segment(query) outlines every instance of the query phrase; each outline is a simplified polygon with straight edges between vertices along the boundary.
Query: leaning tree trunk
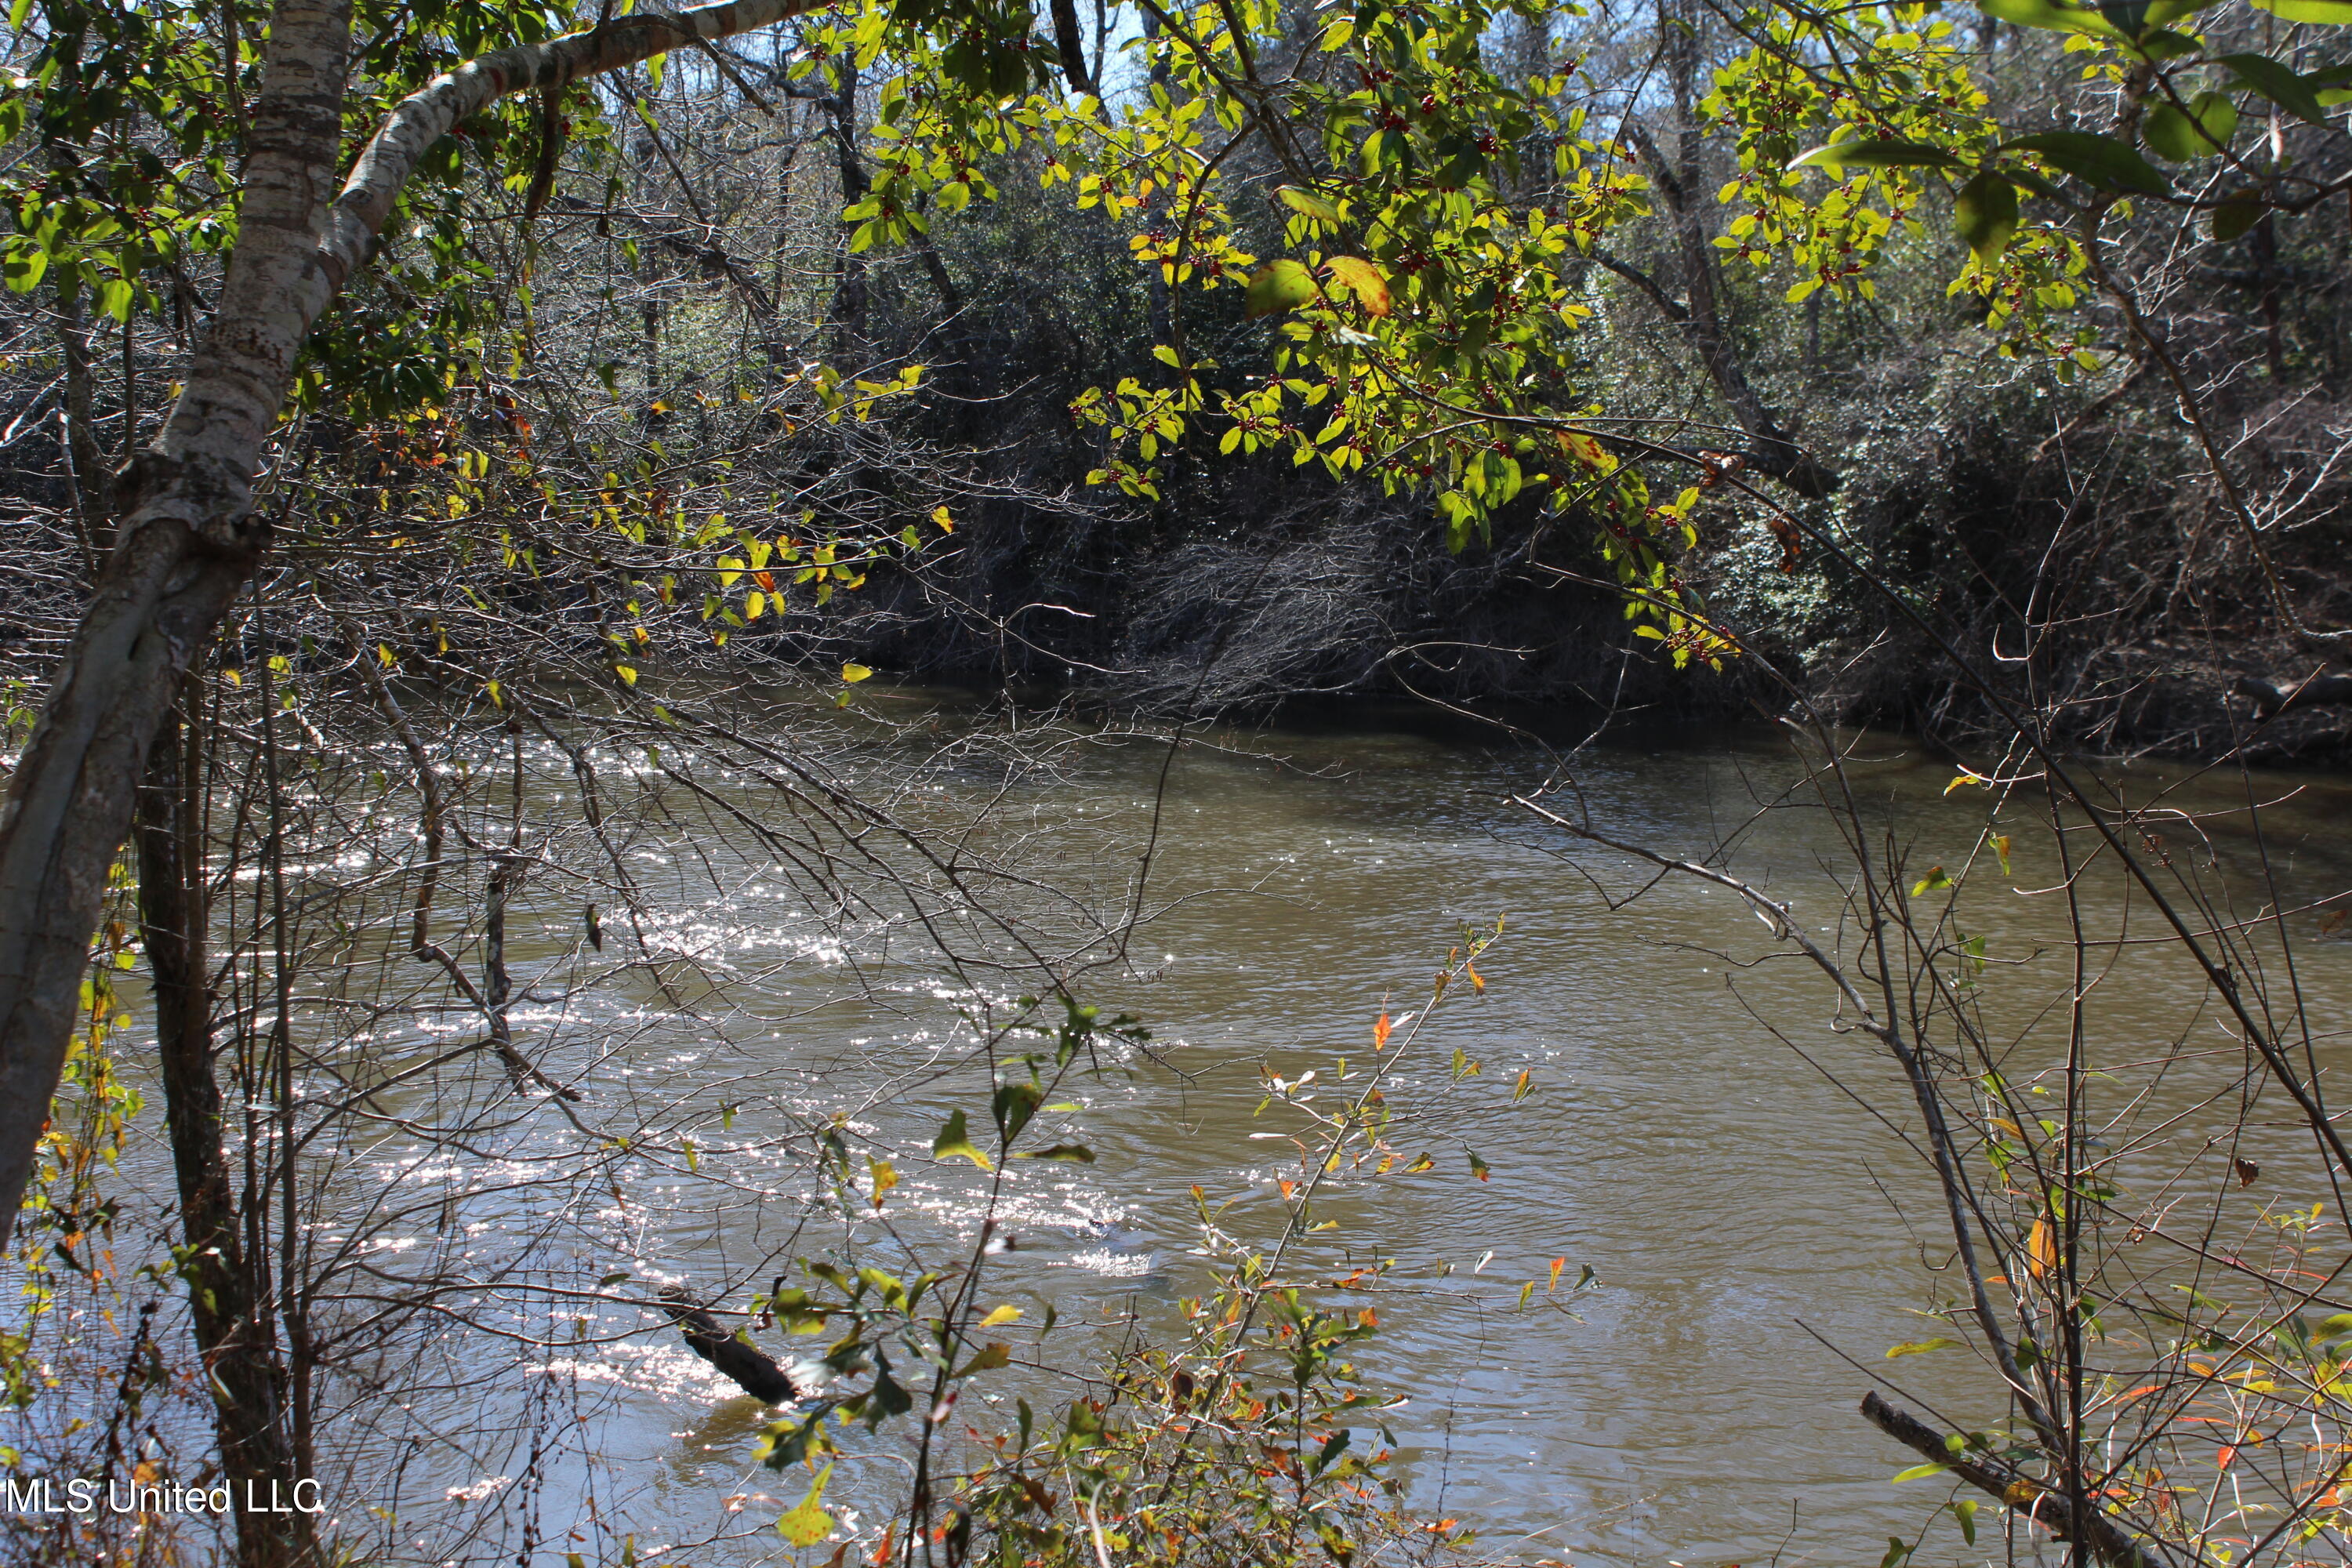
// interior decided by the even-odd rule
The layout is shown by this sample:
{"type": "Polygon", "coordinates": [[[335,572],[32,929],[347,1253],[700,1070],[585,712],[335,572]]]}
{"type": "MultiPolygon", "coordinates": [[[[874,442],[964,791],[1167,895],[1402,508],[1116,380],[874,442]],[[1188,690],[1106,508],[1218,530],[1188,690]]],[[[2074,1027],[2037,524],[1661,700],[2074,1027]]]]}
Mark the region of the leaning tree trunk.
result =
{"type": "Polygon", "coordinates": [[[349,49],[350,0],[278,0],[272,13],[262,90],[251,115],[237,237],[213,323],[192,360],[184,389],[153,448],[136,454],[116,484],[117,541],[50,689],[0,815],[0,1246],[11,1235],[70,1038],[90,939],[110,869],[131,825],[136,787],[182,675],[257,569],[268,542],[268,523],[252,513],[252,482],[289,390],[296,351],[344,280],[371,258],[378,231],[421,157],[457,122],[513,90],[556,88],[691,44],[772,24],[807,9],[812,0],[740,0],[664,16],[639,14],[540,45],[497,51],[443,76],[397,106],[331,200],[349,49]]]}

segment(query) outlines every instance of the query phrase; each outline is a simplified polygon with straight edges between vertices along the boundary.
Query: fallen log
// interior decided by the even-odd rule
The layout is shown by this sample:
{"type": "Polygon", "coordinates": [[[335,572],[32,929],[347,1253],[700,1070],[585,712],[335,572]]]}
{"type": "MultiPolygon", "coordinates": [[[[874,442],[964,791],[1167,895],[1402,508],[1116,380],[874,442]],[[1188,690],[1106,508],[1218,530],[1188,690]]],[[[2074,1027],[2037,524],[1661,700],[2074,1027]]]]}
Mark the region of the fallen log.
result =
{"type": "MultiPolygon", "coordinates": [[[[2047,1531],[2060,1542],[2073,1541],[2074,1521],[2065,1496],[1987,1456],[1969,1451],[1961,1438],[1945,1434],[1871,1392],[1865,1394],[1860,1409],[1864,1417],[1882,1431],[2047,1531]]],[[[2167,1568],[2161,1558],[2127,1532],[2115,1519],[2092,1506],[2086,1507],[2081,1532],[2084,1545],[2108,1568],[2167,1568]]]]}
{"type": "Polygon", "coordinates": [[[786,1405],[799,1397],[799,1388],[778,1363],[742,1339],[728,1331],[681,1285],[665,1286],[659,1294],[664,1308],[681,1332],[688,1348],[754,1397],[770,1405],[786,1405]]]}
{"type": "Polygon", "coordinates": [[[2318,673],[2283,687],[2253,677],[2240,677],[2231,683],[2231,693],[2254,699],[2258,718],[2267,720],[2294,708],[2352,703],[2352,675],[2318,673]]]}

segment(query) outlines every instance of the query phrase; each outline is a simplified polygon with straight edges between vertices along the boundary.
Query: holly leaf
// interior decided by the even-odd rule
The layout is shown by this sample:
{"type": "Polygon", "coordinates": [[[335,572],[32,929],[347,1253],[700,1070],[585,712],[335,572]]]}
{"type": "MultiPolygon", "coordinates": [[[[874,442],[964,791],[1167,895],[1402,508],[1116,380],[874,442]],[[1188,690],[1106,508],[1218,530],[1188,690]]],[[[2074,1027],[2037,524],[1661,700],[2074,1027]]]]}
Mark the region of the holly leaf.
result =
{"type": "Polygon", "coordinates": [[[2352,25],[2352,5],[2344,0],[2250,0],[2256,8],[2269,12],[2285,21],[2335,26],[2352,25]]]}
{"type": "Polygon", "coordinates": [[[1989,171],[1979,173],[1964,184],[1955,198],[1956,231],[1969,247],[1980,267],[1991,268],[2005,251],[2019,225],[2020,212],[2016,188],[2009,180],[1989,171]]]}
{"type": "Polygon", "coordinates": [[[1298,307],[1315,299],[1318,293],[1312,274],[1303,263],[1284,258],[1266,264],[1251,279],[1244,295],[1249,316],[1257,317],[1283,312],[1298,307]]]}
{"type": "Polygon", "coordinates": [[[2156,195],[2169,192],[2168,179],[2132,148],[2113,138],[2080,132],[2055,132],[2025,136],[2002,144],[1999,150],[2034,152],[2068,174],[2097,188],[2116,192],[2128,191],[2156,195]]]}
{"type": "Polygon", "coordinates": [[[2152,151],[2171,161],[2183,162],[2212,156],[2226,149],[2237,128],[2240,115],[2228,95],[2208,91],[2192,100],[2186,110],[2162,103],[2150,110],[2142,123],[2142,139],[2152,151]]]}
{"type": "Polygon", "coordinates": [[[1352,256],[1339,256],[1329,258],[1327,265],[1332,275],[1349,288],[1369,314],[1378,317],[1388,316],[1392,306],[1389,283],[1378,268],[1369,260],[1352,256]]]}
{"type": "Polygon", "coordinates": [[[2211,213],[2210,224],[2211,238],[2218,243],[2229,243],[2241,237],[2258,223],[2268,210],[2266,205],[2256,193],[2242,191],[2226,195],[2211,213]]]}
{"type": "Polygon", "coordinates": [[[1788,166],[1790,170],[1808,167],[1842,168],[1937,167],[1954,169],[1968,167],[1964,162],[1950,153],[1923,143],[1883,139],[1862,138],[1817,148],[1797,157],[1788,166]]]}
{"type": "Polygon", "coordinates": [[[2086,34],[2127,42],[2129,37],[2100,10],[2060,5],[2051,0],[1979,0],[1979,8],[1991,16],[2026,26],[2063,32],[2086,34]]]}
{"type": "Polygon", "coordinates": [[[1297,186],[1286,185],[1278,188],[1276,195],[1294,210],[1318,222],[1338,225],[1341,220],[1339,211],[1328,202],[1312,192],[1297,186]]]}
{"type": "MultiPolygon", "coordinates": [[[[2313,124],[2326,124],[2326,110],[2315,95],[2322,82],[2307,79],[2279,61],[2259,54],[2241,53],[2220,57],[2218,62],[2227,68],[2246,88],[2313,124]]],[[[2352,4],[2341,8],[2352,14],[2352,4]]]]}

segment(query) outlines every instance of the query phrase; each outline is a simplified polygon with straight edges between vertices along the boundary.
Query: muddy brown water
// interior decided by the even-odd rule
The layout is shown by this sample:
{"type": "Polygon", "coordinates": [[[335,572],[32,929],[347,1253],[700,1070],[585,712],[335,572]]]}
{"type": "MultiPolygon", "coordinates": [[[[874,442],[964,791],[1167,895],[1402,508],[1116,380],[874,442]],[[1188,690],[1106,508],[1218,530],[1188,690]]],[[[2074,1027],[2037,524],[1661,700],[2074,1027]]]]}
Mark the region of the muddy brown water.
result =
{"type": "MultiPolygon", "coordinates": [[[[1946,1239],[1921,1172],[1893,1134],[1824,1080],[1823,1067],[1907,1127],[1901,1083],[1859,1036],[1834,1031],[1825,987],[1720,890],[1669,880],[1621,910],[1629,868],[1545,827],[1507,798],[1542,775],[1545,760],[1360,716],[1309,730],[1203,733],[1161,774],[1165,748],[1141,741],[1073,749],[1049,786],[934,773],[923,786],[1032,814],[1040,863],[1117,889],[1160,806],[1150,920],[1096,994],[1148,1020],[1157,1047],[1074,1085],[1064,1132],[1095,1151],[1093,1165],[1024,1166],[1007,1201],[1018,1250],[991,1263],[995,1295],[1064,1317],[1056,1354],[1083,1352],[1090,1323],[1133,1311],[1163,1332],[1201,1276],[1191,1188],[1233,1201],[1236,1227],[1274,1224],[1289,1123],[1259,1112],[1266,1068],[1289,1078],[1366,1054],[1376,1017],[1412,1010],[1465,926],[1507,921],[1474,993],[1438,1011],[1391,1097],[1423,1112],[1399,1138],[1431,1171],[1339,1184],[1326,1207],[1355,1256],[1393,1259],[1379,1335],[1356,1359],[1368,1382],[1402,1396],[1387,1419],[1420,1505],[1477,1527],[1483,1550],[1510,1561],[1873,1563],[1941,1498],[1931,1483],[1891,1483],[1912,1458],[1859,1420],[1855,1405],[1878,1373],[1959,1418],[1990,1425],[2000,1406],[1963,1352],[1886,1360],[1889,1346],[1932,1336],[1946,1239]],[[1545,1288],[1553,1258],[1597,1281],[1568,1308],[1545,1288]],[[1481,1070],[1455,1083],[1456,1047],[1481,1070]]],[[[587,1112],[695,1140],[698,1157],[623,1162],[618,1203],[540,1194],[520,1174],[568,1148],[562,1128],[519,1121],[499,1161],[435,1160],[386,1126],[333,1151],[353,1207],[446,1188],[441,1230],[377,1240],[581,1292],[521,1302],[486,1286],[447,1327],[401,1351],[407,1426],[339,1451],[341,1508],[393,1507],[394,1560],[560,1559],[592,1515],[648,1552],[732,1529],[742,1536],[671,1556],[695,1565],[786,1558],[767,1525],[805,1481],[761,1472],[749,1457],[761,1418],[628,1299],[662,1280],[742,1286],[841,1238],[801,1170],[807,1127],[837,1111],[905,1175],[888,1211],[918,1251],[971,1233],[975,1179],[928,1152],[944,1108],[982,1102],[954,1071],[961,986],[907,929],[830,931],[734,843],[656,844],[637,847],[654,937],[731,963],[726,1011],[683,1016],[632,981],[516,1016],[532,1048],[592,1074],[587,1112]],[[551,1474],[525,1508],[515,1498],[537,1409],[551,1474]],[[516,1347],[561,1330],[576,1348],[516,1347]]],[[[1622,837],[1694,854],[1738,830],[1737,865],[1830,941],[1838,933],[1836,836],[1818,812],[1754,813],[1794,772],[1770,736],[1591,747],[1570,767],[1595,822],[1622,837]]],[[[2286,903],[2332,892],[2352,876],[2351,792],[2336,779],[2108,770],[2132,790],[2226,815],[2253,793],[2286,903]]],[[[2019,813],[2013,871],[1968,906],[1987,934],[1993,1013],[2023,1021],[2066,984],[2057,901],[2010,892],[2056,881],[2053,847],[2019,813]]],[[[2094,1049],[2123,1062],[2180,1037],[2209,1052],[2227,1046],[2196,974],[2161,942],[2107,951],[2088,1017],[2094,1049]]],[[[1916,866],[1959,862],[1983,826],[1986,796],[1892,738],[1862,738],[1853,776],[1916,866]]],[[[2315,913],[2289,920],[2325,1064],[2352,988],[2352,945],[2325,940],[2315,913]]],[[[2176,837],[2250,908],[2266,900],[2243,812],[2176,837]]],[[[868,1510],[902,1471],[899,1436],[853,1437],[830,1500],[868,1510]]],[[[524,966],[576,960],[576,901],[557,889],[515,939],[524,966]]],[[[2309,1201],[2293,1134],[2273,1130],[2261,1198],[2309,1201]]],[[[2149,913],[2095,872],[2083,885],[2093,916],[2152,937],[2149,913]]],[[[1949,1521],[1929,1531],[1923,1562],[1964,1556],[1949,1521]]],[[[2189,1160],[2193,1180],[2221,1190],[2223,1170],[2189,1160]]],[[[2163,1092],[2194,1108],[2189,1072],[2163,1092]]],[[[929,697],[876,696],[915,713],[929,697]]],[[[887,780],[887,748],[860,764],[887,780]]]]}

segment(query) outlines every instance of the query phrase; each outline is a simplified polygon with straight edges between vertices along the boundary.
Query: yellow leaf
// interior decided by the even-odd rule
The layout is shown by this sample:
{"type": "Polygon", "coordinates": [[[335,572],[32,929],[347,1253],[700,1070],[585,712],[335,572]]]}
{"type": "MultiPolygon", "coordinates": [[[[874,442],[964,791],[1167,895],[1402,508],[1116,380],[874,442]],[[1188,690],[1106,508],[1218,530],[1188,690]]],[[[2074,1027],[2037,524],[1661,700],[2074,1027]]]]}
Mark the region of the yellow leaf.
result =
{"type": "Polygon", "coordinates": [[[821,1508],[821,1499],[833,1467],[829,1464],[818,1475],[802,1502],[778,1519],[776,1529],[793,1545],[805,1547],[824,1539],[833,1527],[834,1519],[821,1508]]]}
{"type": "Polygon", "coordinates": [[[1560,447],[1585,467],[1603,474],[1612,471],[1617,466],[1616,457],[1595,437],[1582,430],[1570,429],[1557,433],[1560,447]]]}
{"type": "Polygon", "coordinates": [[[980,1326],[984,1329],[1001,1326],[1019,1320],[1024,1314],[1020,1308],[1008,1304],[996,1307],[981,1321],[980,1326]]]}
{"type": "Polygon", "coordinates": [[[1009,1346],[998,1342],[990,1342],[961,1368],[959,1375],[968,1375],[981,1372],[1003,1367],[1010,1362],[1009,1346]]]}
{"type": "Polygon", "coordinates": [[[870,668],[853,662],[844,664],[841,673],[844,681],[854,684],[869,679],[874,673],[870,668]]]}
{"type": "Polygon", "coordinates": [[[1885,1359],[1895,1359],[1957,1346],[1961,1342],[1948,1337],[1937,1337],[1922,1341],[1899,1343],[1885,1351],[1885,1359]]]}
{"type": "Polygon", "coordinates": [[[1991,781],[1965,769],[1951,780],[1944,789],[1943,795],[1947,796],[1962,787],[1972,784],[1988,788],[1992,787],[1991,781]]]}
{"type": "Polygon", "coordinates": [[[1286,185],[1278,188],[1276,194],[1284,203],[1301,214],[1323,223],[1336,225],[1340,222],[1340,214],[1330,203],[1314,193],[1295,185],[1286,185]]]}
{"type": "Polygon", "coordinates": [[[877,1210],[883,1206],[886,1194],[899,1184],[900,1178],[892,1163],[869,1157],[868,1162],[872,1185],[871,1202],[877,1210]]]}
{"type": "Polygon", "coordinates": [[[746,600],[745,616],[746,621],[758,619],[764,614],[767,607],[767,599],[764,593],[758,591],[752,591],[746,600]]]}
{"type": "Polygon", "coordinates": [[[394,668],[396,662],[394,655],[387,645],[380,643],[377,650],[381,663],[386,668],[394,668]]]}
{"type": "Polygon", "coordinates": [[[942,504],[935,508],[930,516],[931,521],[944,531],[952,532],[955,526],[947,506],[942,504]]]}
{"type": "Polygon", "coordinates": [[[638,673],[635,668],[624,665],[614,665],[614,673],[622,679],[625,684],[633,687],[637,682],[638,673]]]}
{"type": "Polygon", "coordinates": [[[1330,258],[1327,265],[1331,274],[1349,288],[1370,315],[1384,318],[1391,310],[1391,291],[1387,279],[1373,263],[1349,255],[1330,258]]]}

